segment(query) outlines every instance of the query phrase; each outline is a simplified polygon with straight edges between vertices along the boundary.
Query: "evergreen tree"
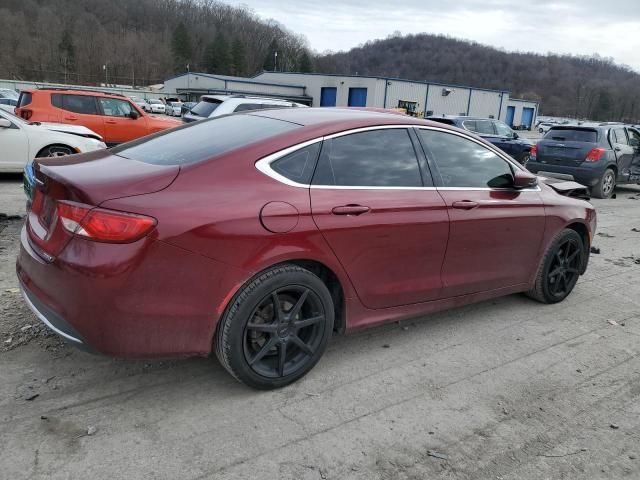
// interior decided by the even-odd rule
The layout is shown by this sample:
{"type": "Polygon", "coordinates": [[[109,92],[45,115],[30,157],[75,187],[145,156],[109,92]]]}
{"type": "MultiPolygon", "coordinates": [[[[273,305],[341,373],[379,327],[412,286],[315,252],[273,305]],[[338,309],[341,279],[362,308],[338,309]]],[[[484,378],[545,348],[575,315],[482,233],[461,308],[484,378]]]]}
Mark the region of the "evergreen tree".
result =
{"type": "Polygon", "coordinates": [[[75,67],[75,50],[72,39],[71,32],[67,29],[65,29],[58,47],[60,61],[65,73],[64,83],[68,82],[68,73],[74,71],[75,67]]]}
{"type": "Polygon", "coordinates": [[[302,73],[309,73],[313,72],[313,63],[311,57],[305,49],[301,55],[299,61],[298,67],[298,71],[302,73]]]}
{"type": "Polygon", "coordinates": [[[218,32],[213,42],[211,42],[207,48],[205,56],[206,60],[205,59],[207,70],[211,73],[226,74],[231,73],[230,67],[231,61],[229,50],[229,46],[223,34],[218,32]]]}
{"type": "Polygon", "coordinates": [[[232,64],[232,74],[238,76],[242,76],[246,74],[247,66],[246,53],[246,49],[244,45],[241,40],[237,39],[233,42],[231,50],[232,64]]]}
{"type": "Polygon", "coordinates": [[[172,49],[174,57],[176,69],[181,70],[185,67],[187,63],[190,63],[192,56],[192,47],[190,35],[184,23],[181,22],[174,30],[172,41],[172,49]]]}

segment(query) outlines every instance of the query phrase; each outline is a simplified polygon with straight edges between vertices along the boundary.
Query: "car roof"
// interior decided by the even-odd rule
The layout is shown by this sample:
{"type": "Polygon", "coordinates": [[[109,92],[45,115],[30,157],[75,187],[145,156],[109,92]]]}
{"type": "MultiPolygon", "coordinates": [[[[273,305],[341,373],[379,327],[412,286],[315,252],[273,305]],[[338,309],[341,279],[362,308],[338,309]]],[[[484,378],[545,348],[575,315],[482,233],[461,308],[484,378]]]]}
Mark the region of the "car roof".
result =
{"type": "Polygon", "coordinates": [[[236,100],[240,103],[244,101],[272,101],[286,103],[292,103],[290,100],[278,98],[260,96],[252,95],[254,96],[244,95],[203,95],[200,99],[212,99],[224,101],[232,100],[236,100]]]}
{"type": "Polygon", "coordinates": [[[354,128],[362,128],[372,126],[395,125],[417,125],[434,126],[440,128],[452,128],[440,123],[413,117],[395,112],[382,111],[378,109],[369,109],[357,107],[317,107],[315,108],[292,108],[252,111],[246,114],[290,122],[305,127],[310,127],[326,133],[333,131],[337,132],[354,128]]]}
{"type": "Polygon", "coordinates": [[[119,98],[127,98],[126,96],[118,93],[98,91],[99,90],[85,90],[73,88],[37,88],[33,89],[23,89],[22,92],[33,94],[37,92],[70,94],[75,95],[97,96],[119,98]]]}

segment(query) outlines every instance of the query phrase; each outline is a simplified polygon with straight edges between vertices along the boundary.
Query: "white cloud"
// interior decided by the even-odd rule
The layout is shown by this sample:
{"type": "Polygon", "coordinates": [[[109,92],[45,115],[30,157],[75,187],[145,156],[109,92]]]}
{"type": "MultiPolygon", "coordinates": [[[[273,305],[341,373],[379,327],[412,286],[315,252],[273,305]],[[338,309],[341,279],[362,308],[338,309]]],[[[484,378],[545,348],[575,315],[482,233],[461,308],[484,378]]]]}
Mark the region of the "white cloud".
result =
{"type": "Polygon", "coordinates": [[[635,0],[581,0],[568,1],[546,0],[513,2],[508,0],[460,0],[456,1],[410,0],[395,3],[387,0],[325,0],[321,2],[297,0],[226,0],[230,4],[247,6],[264,19],[273,18],[295,32],[306,36],[312,48],[318,52],[347,50],[367,41],[386,37],[397,30],[405,34],[427,32],[471,40],[511,51],[589,55],[596,53],[604,57],[612,57],[618,63],[627,64],[640,72],[640,4],[635,0]]]}

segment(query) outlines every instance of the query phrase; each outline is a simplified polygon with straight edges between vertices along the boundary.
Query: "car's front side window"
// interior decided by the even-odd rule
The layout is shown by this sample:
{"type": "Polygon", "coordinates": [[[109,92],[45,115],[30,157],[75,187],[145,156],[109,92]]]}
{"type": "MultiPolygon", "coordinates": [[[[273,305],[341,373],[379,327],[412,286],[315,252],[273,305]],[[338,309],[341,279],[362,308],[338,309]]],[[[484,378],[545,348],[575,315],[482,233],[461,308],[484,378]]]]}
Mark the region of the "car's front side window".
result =
{"type": "Polygon", "coordinates": [[[494,123],[489,120],[480,120],[476,121],[476,132],[480,134],[492,135],[496,135],[496,131],[494,129],[493,124],[494,123]]]}
{"type": "Polygon", "coordinates": [[[423,186],[418,160],[407,129],[384,129],[348,134],[324,141],[313,181],[313,185],[359,187],[419,187],[423,186]]]}
{"type": "Polygon", "coordinates": [[[126,101],[122,100],[106,98],[100,98],[99,100],[101,107],[103,111],[106,116],[122,117],[126,117],[130,116],[132,111],[132,107],[130,103],[126,101]]]}
{"type": "Polygon", "coordinates": [[[493,122],[496,129],[498,135],[501,136],[511,138],[514,136],[512,131],[510,127],[503,123],[498,121],[494,121],[496,122],[493,122]]]}
{"type": "Polygon", "coordinates": [[[469,188],[507,188],[513,185],[513,172],[509,163],[487,148],[469,139],[457,135],[439,131],[420,129],[418,134],[424,146],[427,156],[435,165],[442,179],[442,187],[469,188]]]}

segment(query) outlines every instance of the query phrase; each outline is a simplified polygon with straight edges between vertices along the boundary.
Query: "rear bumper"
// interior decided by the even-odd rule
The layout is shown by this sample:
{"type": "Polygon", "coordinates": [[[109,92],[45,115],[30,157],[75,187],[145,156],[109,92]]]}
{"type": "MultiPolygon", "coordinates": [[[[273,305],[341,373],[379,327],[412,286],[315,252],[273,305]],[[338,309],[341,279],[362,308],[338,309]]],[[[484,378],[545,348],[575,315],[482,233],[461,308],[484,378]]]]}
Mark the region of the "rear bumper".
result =
{"type": "Polygon", "coordinates": [[[24,226],[21,235],[21,248],[16,265],[16,269],[26,302],[43,323],[71,343],[81,348],[116,357],[136,358],[208,355],[211,350],[212,340],[218,320],[230,295],[244,274],[226,265],[159,241],[147,238],[131,244],[106,244],[74,238],[52,262],[44,261],[31,246],[24,226]]]}
{"type": "Polygon", "coordinates": [[[536,174],[541,171],[571,175],[575,181],[585,186],[592,187],[596,185],[604,173],[604,169],[596,165],[595,168],[591,167],[573,166],[564,166],[538,162],[531,159],[527,164],[527,169],[533,173],[536,174]]]}
{"type": "Polygon", "coordinates": [[[36,296],[21,284],[21,292],[26,303],[39,320],[45,324],[48,328],[59,335],[66,341],[82,350],[92,353],[94,352],[86,343],[82,336],[64,319],[58,314],[39,300],[36,296]]]}

